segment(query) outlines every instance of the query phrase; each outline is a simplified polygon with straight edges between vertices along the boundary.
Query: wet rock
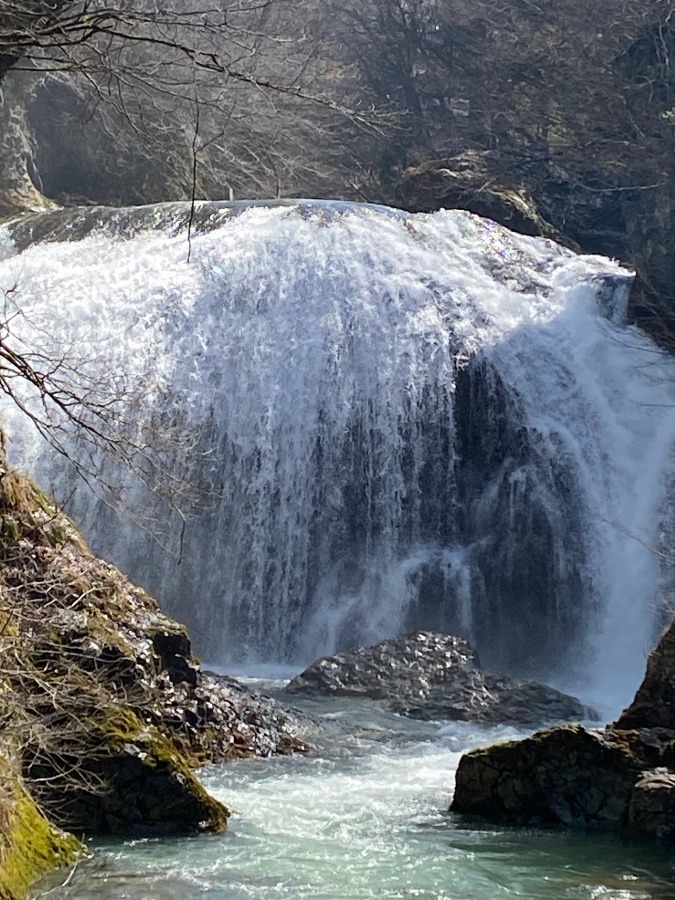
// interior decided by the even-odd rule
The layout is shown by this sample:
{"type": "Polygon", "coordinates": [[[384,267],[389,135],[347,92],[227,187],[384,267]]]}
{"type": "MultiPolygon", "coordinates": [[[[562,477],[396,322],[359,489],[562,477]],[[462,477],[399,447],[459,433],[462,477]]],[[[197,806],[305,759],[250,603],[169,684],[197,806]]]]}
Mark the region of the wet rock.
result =
{"type": "Polygon", "coordinates": [[[477,660],[473,650],[466,641],[454,636],[418,631],[405,637],[387,640],[374,645],[319,659],[291,681],[286,688],[289,693],[348,695],[384,699],[403,694],[410,697],[426,698],[432,685],[448,681],[451,672],[469,675],[474,672],[477,660]]]}
{"type": "Polygon", "coordinates": [[[633,701],[620,717],[614,726],[618,729],[653,728],[669,729],[675,732],[675,623],[665,631],[657,647],[649,656],[646,673],[633,701]]]}
{"type": "Polygon", "coordinates": [[[580,703],[577,699],[545,685],[516,679],[506,675],[496,676],[476,671],[467,683],[435,686],[431,689],[425,702],[420,705],[409,705],[395,701],[391,704],[395,711],[413,718],[463,720],[493,724],[536,725],[547,722],[572,721],[595,718],[594,711],[580,703]]]}
{"type": "Polygon", "coordinates": [[[538,733],[523,741],[512,741],[463,755],[457,773],[452,810],[520,824],[536,824],[618,828],[624,815],[639,768],[628,750],[605,736],[576,724],[538,733]]]}
{"type": "Polygon", "coordinates": [[[400,714],[419,719],[444,719],[492,723],[536,724],[589,718],[594,714],[574,698],[546,686],[501,675],[491,675],[480,670],[476,655],[470,645],[460,637],[417,630],[406,636],[318,660],[290,682],[286,689],[290,693],[366,697],[384,702],[387,707],[400,714]]]}
{"type": "Polygon", "coordinates": [[[183,754],[155,726],[146,726],[128,710],[119,710],[99,719],[91,730],[99,737],[99,742],[82,766],[86,779],[80,789],[72,792],[68,813],[69,828],[89,833],[140,836],[157,836],[226,830],[229,813],[225,806],[208,794],[191,771],[183,754]]]}
{"type": "Polygon", "coordinates": [[[490,819],[528,824],[533,822],[619,831],[627,835],[675,842],[675,623],[665,631],[649,659],[645,678],[633,702],[617,721],[602,731],[592,731],[576,726],[552,729],[522,741],[515,741],[473,751],[462,757],[458,768],[452,809],[457,812],[480,815],[490,819]]]}
{"type": "Polygon", "coordinates": [[[658,769],[643,775],[633,788],[630,798],[626,831],[642,836],[650,835],[668,843],[675,843],[675,772],[664,769],[658,769]]]}

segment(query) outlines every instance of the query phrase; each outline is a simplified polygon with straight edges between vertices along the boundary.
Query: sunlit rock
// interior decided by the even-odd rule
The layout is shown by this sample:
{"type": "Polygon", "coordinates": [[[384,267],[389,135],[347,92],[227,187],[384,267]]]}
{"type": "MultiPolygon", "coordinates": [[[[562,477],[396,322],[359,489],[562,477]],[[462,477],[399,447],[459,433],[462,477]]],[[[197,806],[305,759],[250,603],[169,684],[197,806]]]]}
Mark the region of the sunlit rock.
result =
{"type": "Polygon", "coordinates": [[[388,708],[403,715],[420,719],[455,720],[488,723],[534,724],[582,719],[595,715],[576,699],[544,685],[480,671],[475,653],[467,642],[455,636],[418,631],[406,636],[318,660],[288,684],[286,690],[291,693],[320,696],[341,696],[364,697],[383,701],[388,708]]]}

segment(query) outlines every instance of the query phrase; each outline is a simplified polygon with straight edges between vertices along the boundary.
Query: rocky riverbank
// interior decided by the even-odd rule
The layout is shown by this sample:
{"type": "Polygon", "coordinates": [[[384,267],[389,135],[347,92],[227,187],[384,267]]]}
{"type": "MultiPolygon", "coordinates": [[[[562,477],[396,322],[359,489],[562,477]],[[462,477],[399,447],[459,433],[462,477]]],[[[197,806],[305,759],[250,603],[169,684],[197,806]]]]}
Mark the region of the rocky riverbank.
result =
{"type": "Polygon", "coordinates": [[[185,628],[162,614],[154,600],[115,569],[91,554],[68,518],[26,477],[8,468],[3,458],[0,469],[0,898],[21,898],[32,881],[45,870],[75,860],[84,848],[69,833],[151,835],[225,830],[229,811],[205,791],[191,771],[195,766],[211,761],[303,751],[306,747],[296,735],[294,718],[272,701],[249,693],[233,680],[203,672],[192,655],[185,628]]]}
{"type": "Polygon", "coordinates": [[[482,671],[473,648],[460,637],[424,631],[417,631],[403,637],[387,640],[374,645],[319,659],[288,684],[286,690],[292,694],[366,697],[380,702],[391,711],[416,719],[468,721],[487,724],[505,723],[517,725],[531,725],[594,718],[595,714],[576,699],[545,685],[482,671]]]}
{"type": "Polygon", "coordinates": [[[579,725],[560,727],[540,732],[525,740],[508,742],[468,753],[462,759],[458,768],[452,810],[523,825],[541,824],[616,831],[626,836],[655,839],[675,844],[675,626],[674,622],[665,631],[658,645],[649,658],[646,676],[633,701],[616,722],[601,730],[589,730],[579,725]]]}

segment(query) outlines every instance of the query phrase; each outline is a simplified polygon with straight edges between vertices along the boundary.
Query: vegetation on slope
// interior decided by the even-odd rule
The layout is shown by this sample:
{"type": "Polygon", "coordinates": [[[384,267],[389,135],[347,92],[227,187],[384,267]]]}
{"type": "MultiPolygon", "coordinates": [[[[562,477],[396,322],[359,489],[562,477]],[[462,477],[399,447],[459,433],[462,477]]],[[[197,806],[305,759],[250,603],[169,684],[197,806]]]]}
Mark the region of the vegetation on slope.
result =
{"type": "Polygon", "coordinates": [[[21,897],[27,884],[44,870],[78,857],[80,843],[59,831],[59,826],[78,833],[159,834],[225,830],[229,811],[206,793],[190,769],[206,761],[303,749],[287,717],[272,702],[249,696],[233,683],[203,674],[192,656],[184,628],[161,614],[153,599],[87,550],[73,525],[29,479],[7,467],[4,458],[0,464],[0,738],[0,896],[21,897]]]}

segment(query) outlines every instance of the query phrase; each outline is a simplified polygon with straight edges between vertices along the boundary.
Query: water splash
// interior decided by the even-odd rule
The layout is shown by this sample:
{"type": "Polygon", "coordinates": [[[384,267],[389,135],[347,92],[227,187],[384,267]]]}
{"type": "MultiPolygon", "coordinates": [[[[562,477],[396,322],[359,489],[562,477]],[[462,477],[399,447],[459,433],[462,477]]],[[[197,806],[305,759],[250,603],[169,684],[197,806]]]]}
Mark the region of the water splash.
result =
{"type": "Polygon", "coordinates": [[[21,253],[0,262],[0,285],[19,287],[26,330],[37,322],[57,345],[75,340],[86,355],[124,379],[138,405],[127,412],[147,433],[178,423],[187,443],[172,451],[173,474],[207,505],[187,523],[129,477],[98,461],[120,499],[162,532],[158,543],[77,486],[67,465],[35,441],[19,416],[6,411],[16,452],[70,507],[93,544],[152,591],[170,613],[189,623],[199,651],[212,659],[300,661],[337,647],[387,636],[414,625],[456,631],[475,641],[486,664],[559,678],[589,673],[593,660],[623,700],[639,679],[663,592],[662,570],[651,547],[664,544],[666,485],[675,434],[674,368],[643,335],[620,325],[630,277],[607,259],[577,256],[549,242],[520,236],[462,211],[420,216],[335,202],[267,208],[200,207],[188,263],[182,205],[62,215],[57,227],[15,226],[12,235],[21,253]]]}

